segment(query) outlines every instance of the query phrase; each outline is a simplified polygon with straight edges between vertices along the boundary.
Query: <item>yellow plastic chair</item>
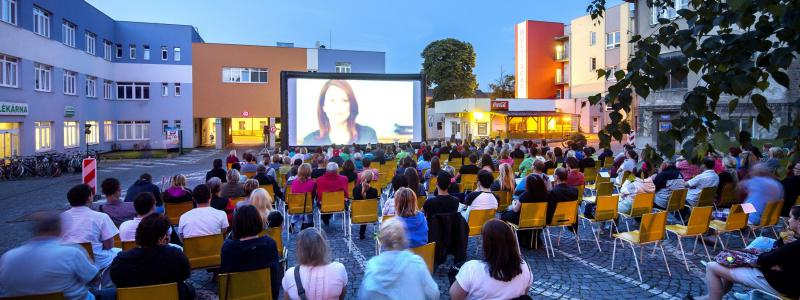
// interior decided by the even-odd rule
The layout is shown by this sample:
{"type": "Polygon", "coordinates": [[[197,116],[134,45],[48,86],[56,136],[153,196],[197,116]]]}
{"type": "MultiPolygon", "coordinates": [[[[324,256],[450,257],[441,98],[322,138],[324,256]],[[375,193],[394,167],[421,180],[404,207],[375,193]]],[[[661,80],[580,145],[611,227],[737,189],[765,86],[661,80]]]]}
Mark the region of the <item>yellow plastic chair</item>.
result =
{"type": "Polygon", "coordinates": [[[424,204],[427,199],[427,195],[417,195],[416,204],[417,204],[417,208],[418,210],[422,210],[424,204]]]}
{"type": "MultiPolygon", "coordinates": [[[[375,225],[375,230],[377,233],[377,225],[379,224],[378,211],[378,199],[367,199],[363,200],[351,200],[350,215],[348,229],[348,234],[352,237],[351,226],[354,225],[365,225],[370,224],[375,225]]],[[[376,254],[377,256],[377,249],[376,254]]]]}
{"type": "Polygon", "coordinates": [[[345,195],[344,191],[337,191],[333,192],[323,192],[319,197],[320,204],[320,208],[317,214],[317,222],[316,226],[320,226],[321,222],[321,216],[329,214],[342,214],[342,230],[345,231],[346,222],[344,221],[346,218],[345,195]]]}
{"type": "Polygon", "coordinates": [[[477,175],[475,174],[461,174],[460,177],[460,183],[462,188],[461,191],[464,192],[470,190],[468,191],[472,191],[475,189],[477,182],[477,175]]]}
{"type": "MultiPolygon", "coordinates": [[[[469,217],[467,221],[469,228],[469,233],[468,237],[479,236],[482,228],[484,224],[495,217],[496,209],[486,209],[482,210],[469,210],[469,217]]],[[[476,254],[480,248],[481,247],[476,247],[476,254]]]]}
{"type": "Polygon", "coordinates": [[[236,300],[246,300],[257,299],[272,300],[270,268],[258,270],[243,272],[219,274],[218,281],[219,279],[218,292],[219,299],[236,300]]]}
{"type": "Polygon", "coordinates": [[[88,257],[91,262],[94,262],[93,246],[92,246],[91,242],[84,242],[78,244],[85,250],[88,257]]]}
{"type": "Polygon", "coordinates": [[[445,154],[440,154],[439,156],[440,162],[448,161],[449,159],[449,153],[443,153],[445,154]]]}
{"type": "Polygon", "coordinates": [[[545,228],[547,233],[546,236],[551,247],[551,253],[554,258],[555,256],[554,250],[550,234],[550,228],[555,227],[561,227],[562,231],[558,236],[557,245],[560,244],[561,234],[568,226],[572,230],[575,237],[579,253],[580,255],[582,252],[580,246],[580,238],[576,231],[573,230],[572,226],[577,222],[578,200],[575,201],[559,202],[557,204],[551,220],[545,228]]]}
{"type": "Polygon", "coordinates": [[[727,208],[739,203],[738,197],[736,191],[736,184],[732,183],[726,183],[722,188],[720,195],[720,199],[719,203],[715,204],[715,208],[718,209],[723,208],[727,208]]]}
{"type": "Polygon", "coordinates": [[[546,175],[552,175],[550,176],[554,175],[555,169],[557,168],[550,168],[546,170],[546,175]]]}
{"type": "Polygon", "coordinates": [[[678,244],[687,270],[688,272],[689,270],[688,262],[686,258],[685,253],[681,240],[685,237],[694,237],[695,239],[692,253],[693,255],[697,244],[697,241],[700,240],[702,244],[709,262],[711,258],[706,246],[705,242],[702,237],[703,234],[708,231],[713,206],[700,207],[698,206],[693,209],[689,218],[687,225],[678,224],[672,225],[666,225],[666,230],[676,235],[678,244]]]}
{"type": "Polygon", "coordinates": [[[623,212],[619,212],[619,214],[625,221],[627,230],[630,231],[630,228],[627,219],[641,217],[646,214],[651,213],[653,209],[654,193],[641,193],[635,195],[631,208],[631,211],[628,213],[623,212]]]}
{"type": "Polygon", "coordinates": [[[602,196],[608,196],[612,195],[613,190],[614,186],[613,183],[609,182],[599,182],[597,183],[596,184],[596,195],[597,197],[602,196]]]}
{"type": "Polygon", "coordinates": [[[508,210],[507,209],[507,207],[511,204],[512,196],[512,192],[510,191],[494,191],[493,194],[497,197],[498,201],[498,206],[497,210],[502,211],[508,210]]]}
{"type": "Polygon", "coordinates": [[[268,236],[276,243],[276,247],[280,258],[279,262],[283,265],[284,271],[287,267],[288,255],[288,251],[283,243],[282,236],[281,227],[271,227],[265,229],[258,235],[259,237],[268,236]]]}
{"type": "Polygon", "coordinates": [[[618,225],[616,223],[616,218],[618,210],[618,205],[619,197],[615,196],[600,196],[596,198],[595,214],[593,219],[585,216],[585,213],[580,215],[581,219],[589,222],[599,252],[602,252],[599,242],[599,237],[593,225],[597,223],[601,225],[606,222],[611,222],[611,232],[613,232],[613,228],[618,225]]]}
{"type": "Polygon", "coordinates": [[[227,165],[227,170],[231,170],[232,168],[233,163],[229,163],[225,164],[227,165]]]}
{"type": "Polygon", "coordinates": [[[54,293],[43,294],[33,295],[22,296],[4,297],[0,298],[0,299],[7,300],[61,300],[65,299],[63,292],[56,292],[54,293]]]}
{"type": "Polygon", "coordinates": [[[117,288],[117,300],[136,300],[147,299],[170,300],[179,300],[177,283],[169,283],[167,284],[163,284],[144,286],[139,287],[117,288]]]}
{"type": "Polygon", "coordinates": [[[186,201],[179,203],[164,203],[165,214],[169,218],[171,225],[175,226],[179,224],[180,216],[194,208],[194,201],[186,201]]]}
{"type": "Polygon", "coordinates": [[[412,252],[422,257],[426,264],[429,270],[429,272],[433,273],[433,268],[435,252],[435,248],[436,242],[431,242],[424,245],[417,247],[408,249],[412,252]]]}
{"type": "Polygon", "coordinates": [[[712,250],[716,250],[717,242],[721,243],[723,249],[726,249],[726,243],[722,241],[721,236],[722,234],[731,232],[738,231],[742,240],[744,246],[748,245],[742,231],[747,227],[748,214],[744,212],[740,204],[734,204],[731,208],[728,216],[725,221],[717,220],[711,220],[709,224],[710,228],[714,229],[715,233],[715,241],[712,250]]]}
{"type": "Polygon", "coordinates": [[[184,253],[188,258],[191,268],[194,269],[209,268],[219,266],[221,261],[221,249],[224,239],[222,234],[216,234],[214,235],[200,236],[196,237],[184,238],[183,243],[184,253]]]}
{"type": "Polygon", "coordinates": [[[436,191],[438,181],[437,177],[431,177],[428,182],[427,191],[428,193],[432,193],[435,191],[436,191]]]}
{"type": "Polygon", "coordinates": [[[234,198],[230,198],[229,201],[233,207],[237,207],[237,205],[238,203],[246,200],[246,197],[236,197],[234,198]]]}
{"type": "Polygon", "coordinates": [[[275,195],[274,188],[272,184],[267,184],[269,185],[260,185],[260,187],[265,189],[268,193],[269,196],[273,198],[273,205],[276,200],[275,199],[275,195]]]}
{"type": "Polygon", "coordinates": [[[780,218],[781,209],[784,201],[772,201],[768,202],[761,216],[760,223],[756,225],[750,224],[749,229],[748,238],[751,233],[754,237],[761,236],[761,232],[767,228],[771,229],[776,239],[780,238],[775,229],[775,227],[778,223],[780,218]],[[756,230],[760,231],[756,236],[756,230]]]}
{"type": "MultiPolygon", "coordinates": [[[[518,225],[511,224],[515,231],[534,230],[542,230],[546,227],[547,202],[541,202],[537,203],[520,203],[520,216],[518,225]]],[[[534,247],[538,248],[538,238],[532,235],[531,243],[531,247],[534,247]]],[[[545,248],[548,258],[550,257],[550,253],[548,249],[547,239],[542,240],[545,242],[545,248]]],[[[517,242],[519,244],[518,239],[517,242]]]]}
{"type": "MultiPolygon", "coordinates": [[[[355,185],[355,181],[351,181],[353,182],[348,182],[347,189],[348,193],[353,194],[352,193],[354,189],[355,185]]],[[[351,199],[352,197],[352,195],[351,194],[351,199]]]]}
{"type": "Polygon", "coordinates": [[[522,158],[513,158],[513,161],[512,170],[517,171],[519,167],[519,166],[523,160],[522,158]]]}
{"type": "Polygon", "coordinates": [[[692,205],[686,204],[686,208],[687,207],[691,209],[694,209],[694,207],[701,207],[714,206],[714,200],[716,196],[717,188],[715,187],[707,187],[702,189],[700,194],[698,197],[698,201],[696,205],[692,205]]]}
{"type": "Polygon", "coordinates": [[[597,169],[593,167],[585,167],[583,173],[585,182],[595,182],[598,175],[597,172],[597,169]]]}
{"type": "Polygon", "coordinates": [[[603,164],[603,168],[609,169],[609,168],[613,167],[614,160],[613,157],[609,156],[608,156],[604,158],[603,164]]]}
{"type": "Polygon", "coordinates": [[[461,167],[463,165],[462,158],[452,158],[454,159],[448,160],[448,166],[450,166],[454,168],[455,172],[459,172],[458,171],[461,167]]]}
{"type": "Polygon", "coordinates": [[[127,251],[137,247],[137,245],[135,241],[122,241],[121,244],[121,248],[123,251],[127,251]]]}
{"type": "MultiPolygon", "coordinates": [[[[657,209],[660,211],[665,211],[669,214],[675,213],[680,211],[686,204],[686,200],[688,189],[678,189],[671,191],[670,195],[667,202],[667,207],[664,209],[657,209]]],[[[680,213],[677,214],[681,222],[681,224],[685,224],[680,213]]]]}
{"type": "MultiPolygon", "coordinates": [[[[289,191],[290,185],[287,188],[287,193],[285,194],[286,200],[284,215],[286,216],[286,220],[291,220],[293,215],[298,215],[313,214],[313,200],[309,193],[292,193],[289,191]]],[[[287,235],[287,240],[291,240],[291,232],[287,229],[291,227],[287,227],[286,233],[287,235]]]]}
{"type": "MultiPolygon", "coordinates": [[[[639,261],[642,257],[637,258],[637,254],[634,246],[638,246],[642,248],[648,244],[654,244],[660,248],[668,274],[671,276],[671,273],[661,241],[665,238],[665,228],[667,216],[667,212],[662,211],[655,213],[649,213],[642,216],[642,221],[639,230],[625,232],[612,235],[615,237],[612,255],[611,271],[613,271],[615,260],[617,241],[621,241],[624,247],[624,241],[630,245],[640,282],[642,281],[641,270],[640,272],[639,261]]],[[[641,256],[642,251],[638,254],[641,256]]]]}

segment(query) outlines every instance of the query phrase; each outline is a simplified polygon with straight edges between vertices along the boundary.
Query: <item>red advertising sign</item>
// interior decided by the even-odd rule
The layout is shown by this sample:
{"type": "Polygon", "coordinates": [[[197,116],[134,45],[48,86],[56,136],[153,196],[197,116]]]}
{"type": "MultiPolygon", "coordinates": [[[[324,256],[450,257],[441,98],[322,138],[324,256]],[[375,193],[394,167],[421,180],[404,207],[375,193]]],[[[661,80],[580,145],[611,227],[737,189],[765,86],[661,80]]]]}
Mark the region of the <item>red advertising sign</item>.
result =
{"type": "Polygon", "coordinates": [[[508,101],[502,100],[493,100],[495,101],[491,101],[491,110],[494,111],[508,111],[508,101]]]}

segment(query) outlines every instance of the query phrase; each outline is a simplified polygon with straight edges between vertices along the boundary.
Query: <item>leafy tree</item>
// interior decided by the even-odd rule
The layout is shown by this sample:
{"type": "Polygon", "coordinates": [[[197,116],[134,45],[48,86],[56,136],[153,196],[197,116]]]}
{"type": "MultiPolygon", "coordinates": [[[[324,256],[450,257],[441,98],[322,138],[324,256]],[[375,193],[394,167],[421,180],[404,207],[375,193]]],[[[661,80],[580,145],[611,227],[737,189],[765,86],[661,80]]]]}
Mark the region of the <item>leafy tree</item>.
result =
{"type": "Polygon", "coordinates": [[[426,86],[429,88],[435,85],[433,89],[433,101],[447,100],[449,99],[472,97],[477,87],[476,76],[472,73],[475,66],[476,56],[473,47],[470,43],[449,38],[431,42],[426,46],[421,55],[424,60],[423,64],[423,68],[426,78],[426,86]]]}
{"type": "MultiPolygon", "coordinates": [[[[691,71],[700,75],[697,85],[685,94],[680,109],[680,118],[672,121],[673,128],[658,137],[659,141],[674,141],[682,143],[682,155],[700,157],[713,148],[712,135],[716,132],[736,130],[732,122],[725,120],[716,112],[717,104],[727,103],[729,114],[741,103],[750,102],[757,110],[757,124],[769,129],[774,116],[763,93],[767,88],[776,83],[788,89],[798,84],[790,82],[787,71],[794,61],[800,47],[800,0],[689,0],[689,9],[677,10],[678,19],[659,18],[656,32],[649,36],[634,35],[631,39],[637,50],[627,65],[627,71],[620,70],[613,73],[598,69],[598,77],[613,77],[618,80],[604,95],[598,94],[588,98],[592,105],[602,101],[614,111],[609,114],[612,121],[599,134],[602,146],[607,146],[612,139],[620,140],[631,129],[631,125],[620,112],[630,113],[634,94],[645,97],[669,84],[667,74],[682,79],[691,71]],[[659,55],[664,48],[676,49],[686,59],[682,60],[660,60],[659,55]],[[683,21],[687,25],[679,26],[683,21]]],[[[796,100],[792,107],[792,124],[779,129],[779,137],[785,139],[786,146],[797,148],[800,131],[800,101],[796,100]]],[[[601,18],[605,10],[606,0],[592,0],[587,9],[593,19],[601,18]]],[[[646,0],[647,6],[664,9],[673,7],[673,0],[646,0]]],[[[674,148],[664,147],[659,142],[659,151],[667,155],[674,155],[674,148]]]]}
{"type": "Polygon", "coordinates": [[[491,90],[491,99],[504,98],[515,98],[515,79],[514,75],[507,74],[505,75],[501,75],[501,78],[492,83],[488,84],[491,90]]]}

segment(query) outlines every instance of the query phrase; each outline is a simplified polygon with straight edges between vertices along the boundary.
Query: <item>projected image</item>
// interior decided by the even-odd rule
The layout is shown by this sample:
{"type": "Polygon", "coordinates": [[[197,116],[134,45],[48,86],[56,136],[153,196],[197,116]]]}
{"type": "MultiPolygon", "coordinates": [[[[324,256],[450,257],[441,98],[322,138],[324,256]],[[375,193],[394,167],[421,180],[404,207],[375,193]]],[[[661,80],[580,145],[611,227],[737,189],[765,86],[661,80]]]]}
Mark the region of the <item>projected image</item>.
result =
{"type": "Polygon", "coordinates": [[[342,144],[390,143],[396,141],[406,141],[415,140],[415,116],[415,98],[418,103],[419,96],[415,96],[415,81],[363,80],[349,80],[306,78],[290,78],[288,94],[289,110],[289,123],[291,127],[289,139],[299,146],[342,144]]]}

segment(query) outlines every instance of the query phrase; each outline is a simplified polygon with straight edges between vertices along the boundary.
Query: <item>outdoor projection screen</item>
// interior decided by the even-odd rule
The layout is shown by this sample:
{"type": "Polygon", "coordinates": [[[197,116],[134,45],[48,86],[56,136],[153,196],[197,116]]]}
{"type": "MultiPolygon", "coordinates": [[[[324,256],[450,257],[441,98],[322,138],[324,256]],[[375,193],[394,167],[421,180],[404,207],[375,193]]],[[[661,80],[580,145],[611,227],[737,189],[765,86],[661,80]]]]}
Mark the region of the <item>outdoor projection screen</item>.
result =
{"type": "Polygon", "coordinates": [[[290,72],[283,71],[281,75],[282,83],[281,89],[282,97],[281,139],[284,146],[321,146],[333,144],[367,144],[405,142],[421,142],[424,135],[423,117],[424,95],[422,74],[371,74],[290,72]]]}

